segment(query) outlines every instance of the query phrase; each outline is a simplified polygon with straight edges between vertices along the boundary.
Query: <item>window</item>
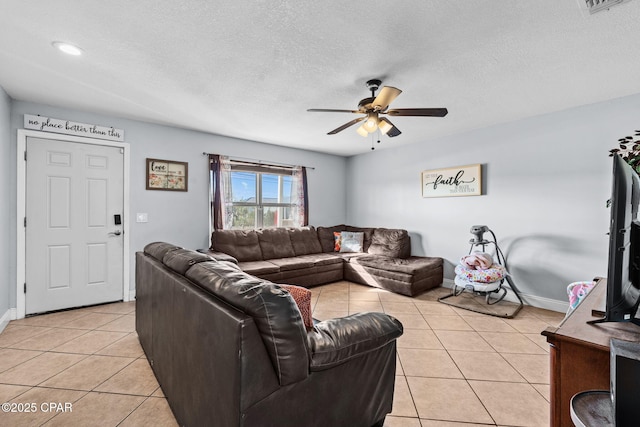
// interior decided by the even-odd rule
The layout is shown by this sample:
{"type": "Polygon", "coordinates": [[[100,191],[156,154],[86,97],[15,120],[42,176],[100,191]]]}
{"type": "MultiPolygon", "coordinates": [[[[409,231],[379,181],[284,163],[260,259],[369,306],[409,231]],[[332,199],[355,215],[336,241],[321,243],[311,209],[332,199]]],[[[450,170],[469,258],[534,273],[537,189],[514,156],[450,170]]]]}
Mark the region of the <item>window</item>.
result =
{"type": "Polygon", "coordinates": [[[292,182],[292,175],[238,170],[232,167],[230,183],[231,183],[232,205],[232,229],[245,229],[279,227],[294,227],[294,221],[292,217],[293,207],[291,202],[292,182]]]}
{"type": "Polygon", "coordinates": [[[294,227],[307,225],[306,168],[299,166],[288,167],[267,165],[231,160],[227,157],[218,155],[210,155],[210,178],[211,220],[212,229],[246,229],[284,227],[294,227]]]}

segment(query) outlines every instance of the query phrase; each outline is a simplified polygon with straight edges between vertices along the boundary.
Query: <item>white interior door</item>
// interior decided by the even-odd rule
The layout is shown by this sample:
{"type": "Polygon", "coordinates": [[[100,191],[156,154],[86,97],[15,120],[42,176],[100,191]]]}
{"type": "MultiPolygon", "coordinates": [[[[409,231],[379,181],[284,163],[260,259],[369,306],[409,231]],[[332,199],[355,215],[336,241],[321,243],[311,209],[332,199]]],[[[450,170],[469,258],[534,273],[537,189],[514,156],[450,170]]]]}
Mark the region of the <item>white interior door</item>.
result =
{"type": "Polygon", "coordinates": [[[25,240],[26,282],[26,314],[30,314],[114,301],[123,300],[124,251],[122,223],[124,199],[124,157],[122,148],[41,138],[28,137],[26,141],[26,236],[25,240]]]}

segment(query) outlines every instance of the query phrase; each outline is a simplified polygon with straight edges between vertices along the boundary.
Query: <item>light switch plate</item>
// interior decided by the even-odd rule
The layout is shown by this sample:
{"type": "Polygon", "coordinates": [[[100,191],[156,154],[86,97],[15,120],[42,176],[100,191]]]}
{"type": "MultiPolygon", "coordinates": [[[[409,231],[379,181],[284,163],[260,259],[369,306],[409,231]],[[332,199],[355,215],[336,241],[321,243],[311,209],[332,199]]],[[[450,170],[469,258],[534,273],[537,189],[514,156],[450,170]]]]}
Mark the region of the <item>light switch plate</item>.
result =
{"type": "Polygon", "coordinates": [[[146,213],[136,213],[136,222],[141,223],[147,223],[148,221],[148,214],[146,213]]]}

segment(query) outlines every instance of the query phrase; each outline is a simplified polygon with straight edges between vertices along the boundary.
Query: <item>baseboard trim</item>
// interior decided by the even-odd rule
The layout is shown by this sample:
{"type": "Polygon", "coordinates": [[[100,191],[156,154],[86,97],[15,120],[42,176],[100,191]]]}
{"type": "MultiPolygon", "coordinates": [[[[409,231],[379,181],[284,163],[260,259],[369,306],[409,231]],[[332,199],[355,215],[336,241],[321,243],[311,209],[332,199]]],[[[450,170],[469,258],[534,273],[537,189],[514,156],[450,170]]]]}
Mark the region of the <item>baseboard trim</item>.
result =
{"type": "Polygon", "coordinates": [[[6,328],[11,320],[15,320],[16,318],[16,310],[15,308],[11,308],[6,311],[0,318],[0,333],[6,328]]]}
{"type": "MultiPolygon", "coordinates": [[[[560,301],[530,294],[520,293],[520,296],[524,304],[534,307],[545,309],[562,313],[566,313],[569,307],[569,303],[565,301],[560,301]]],[[[454,286],[454,280],[445,278],[442,285],[444,287],[452,289],[454,286]]],[[[505,301],[518,302],[516,296],[510,291],[505,298],[505,301]]],[[[507,285],[506,288],[511,289],[507,285]]]]}
{"type": "Polygon", "coordinates": [[[130,290],[128,300],[126,301],[134,301],[135,299],[136,294],[135,289],[134,290],[130,290]]]}

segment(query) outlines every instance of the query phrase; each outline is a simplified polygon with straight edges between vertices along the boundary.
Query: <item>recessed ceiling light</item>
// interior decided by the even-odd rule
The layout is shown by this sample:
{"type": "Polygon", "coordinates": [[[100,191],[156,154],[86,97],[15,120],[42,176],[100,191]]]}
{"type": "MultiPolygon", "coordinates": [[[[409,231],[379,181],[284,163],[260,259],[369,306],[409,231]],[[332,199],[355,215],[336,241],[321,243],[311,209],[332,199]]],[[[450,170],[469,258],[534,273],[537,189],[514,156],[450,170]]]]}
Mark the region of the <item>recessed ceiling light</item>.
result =
{"type": "Polygon", "coordinates": [[[65,53],[71,55],[78,56],[82,54],[84,52],[80,48],[71,44],[57,41],[52,43],[53,46],[65,53]]]}

